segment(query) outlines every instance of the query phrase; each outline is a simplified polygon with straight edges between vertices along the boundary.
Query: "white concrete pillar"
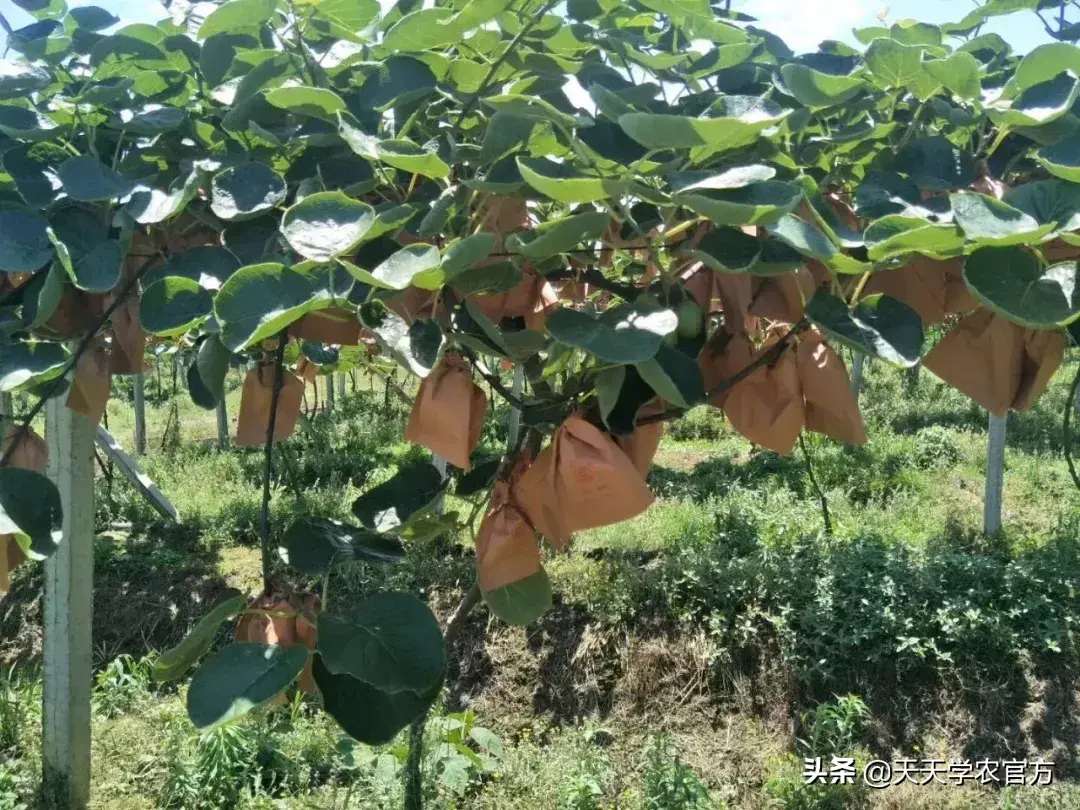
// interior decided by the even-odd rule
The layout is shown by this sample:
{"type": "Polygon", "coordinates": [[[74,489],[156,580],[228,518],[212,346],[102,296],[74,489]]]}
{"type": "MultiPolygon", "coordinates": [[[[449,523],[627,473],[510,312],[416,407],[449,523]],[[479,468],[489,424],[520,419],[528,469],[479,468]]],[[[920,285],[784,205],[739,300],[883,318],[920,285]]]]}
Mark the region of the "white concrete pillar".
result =
{"type": "Polygon", "coordinates": [[[136,455],[146,455],[146,430],[145,407],[145,397],[144,392],[145,378],[143,372],[134,376],[134,402],[135,432],[134,439],[136,455]]]}
{"type": "Polygon", "coordinates": [[[989,421],[988,450],[988,465],[986,483],[984,514],[984,533],[988,536],[995,534],[1002,528],[1002,507],[1007,419],[1007,415],[999,417],[991,414],[989,421]]]}
{"type": "Polygon", "coordinates": [[[347,392],[346,389],[346,379],[347,375],[345,371],[341,371],[336,374],[337,394],[338,399],[343,401],[346,397],[347,392]]]}
{"type": "Polygon", "coordinates": [[[43,790],[46,806],[58,810],[84,810],[89,804],[91,739],[90,734],[92,674],[91,670],[93,589],[94,461],[95,428],[89,419],[68,409],[62,399],[52,399],[46,406],[46,434],[49,478],[58,486],[63,508],[63,539],[57,552],[44,563],[43,732],[42,736],[43,790]]]}
{"type": "Polygon", "coordinates": [[[10,393],[0,394],[0,428],[5,428],[14,422],[14,407],[13,398],[10,393]]]}
{"type": "Polygon", "coordinates": [[[335,411],[336,403],[335,375],[332,373],[326,377],[326,391],[327,411],[335,411]]]}

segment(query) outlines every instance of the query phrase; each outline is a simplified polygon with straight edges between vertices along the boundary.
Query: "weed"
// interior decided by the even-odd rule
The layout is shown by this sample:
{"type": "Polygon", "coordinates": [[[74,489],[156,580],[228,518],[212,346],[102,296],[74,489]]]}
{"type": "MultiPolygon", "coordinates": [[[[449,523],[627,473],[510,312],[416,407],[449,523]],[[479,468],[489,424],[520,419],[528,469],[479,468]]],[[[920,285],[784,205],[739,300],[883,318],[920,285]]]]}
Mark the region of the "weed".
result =
{"type": "Polygon", "coordinates": [[[672,740],[666,733],[655,733],[650,737],[643,754],[641,770],[644,789],[644,810],[720,810],[713,800],[708,789],[692,769],[680,760],[672,740]]]}
{"type": "Polygon", "coordinates": [[[122,654],[96,675],[96,685],[93,695],[94,709],[106,717],[115,717],[132,712],[150,697],[150,689],[154,659],[150,655],[137,661],[127,654],[122,654]]]}

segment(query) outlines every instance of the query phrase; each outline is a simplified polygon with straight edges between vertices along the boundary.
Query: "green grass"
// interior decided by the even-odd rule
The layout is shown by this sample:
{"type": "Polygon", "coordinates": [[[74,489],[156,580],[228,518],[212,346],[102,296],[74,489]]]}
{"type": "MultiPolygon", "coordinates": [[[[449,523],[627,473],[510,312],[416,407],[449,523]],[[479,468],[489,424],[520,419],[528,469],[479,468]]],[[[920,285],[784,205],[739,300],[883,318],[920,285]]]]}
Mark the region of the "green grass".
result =
{"type": "MultiPolygon", "coordinates": [[[[871,441],[865,448],[845,448],[815,436],[808,441],[816,477],[827,497],[834,534],[825,536],[822,509],[803,458],[760,453],[731,431],[717,411],[700,407],[669,429],[649,480],[659,500],[649,512],[622,525],[584,532],[567,555],[544,554],[558,594],[554,611],[529,630],[506,628],[478,609],[454,657],[439,716],[467,709],[501,741],[501,753],[479,770],[446,757],[438,721],[429,731],[426,789],[431,808],[624,808],[638,810],[886,808],[904,810],[1047,810],[1080,806],[1077,627],[1080,623],[1080,502],[1061,453],[1060,415],[1076,360],[1070,360],[1032,413],[1010,417],[1003,534],[981,538],[987,416],[924,370],[916,383],[880,363],[869,366],[862,401],[871,441]],[[818,739],[814,717],[829,717],[836,695],[858,694],[869,714],[839,748],[856,757],[1037,758],[1057,761],[1060,785],[1047,791],[903,787],[885,791],[811,790],[801,782],[801,740],[818,739]]],[[[178,398],[179,442],[161,442],[170,409],[160,399],[155,375],[148,387],[149,452],[141,463],[183,515],[180,526],[167,526],[121,481],[98,480],[94,665],[102,674],[94,701],[95,808],[401,808],[402,743],[377,750],[353,747],[308,698],[204,738],[192,731],[183,709],[183,689],[158,689],[146,680],[143,656],[177,642],[226,587],[261,588],[258,541],[262,454],[260,450],[217,451],[214,415],[178,398]]],[[[272,476],[273,541],[298,513],[347,517],[354,498],[424,452],[401,441],[407,412],[366,380],[333,414],[312,414],[311,427],[287,442],[272,476]]],[[[0,681],[0,810],[31,807],[41,760],[37,730],[40,569],[24,566],[0,606],[0,661],[19,666],[0,681]]],[[[385,588],[423,594],[444,617],[474,576],[469,536],[416,543],[399,566],[347,565],[330,578],[335,608],[385,588]]],[[[109,407],[109,425],[122,444],[132,446],[130,382],[120,381],[109,407]]],[[[505,441],[503,407],[485,431],[482,451],[495,454],[505,441]]],[[[239,376],[230,375],[229,414],[236,419],[239,376]]],[[[468,508],[451,494],[447,509],[468,508]]]]}

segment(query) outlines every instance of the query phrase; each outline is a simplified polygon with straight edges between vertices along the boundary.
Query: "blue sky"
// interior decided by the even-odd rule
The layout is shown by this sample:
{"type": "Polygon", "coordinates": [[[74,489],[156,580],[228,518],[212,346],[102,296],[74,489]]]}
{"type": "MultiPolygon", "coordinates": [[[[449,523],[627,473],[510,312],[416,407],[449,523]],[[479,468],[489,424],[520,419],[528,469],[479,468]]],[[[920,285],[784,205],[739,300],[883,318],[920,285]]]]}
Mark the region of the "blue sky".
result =
{"type": "MultiPolygon", "coordinates": [[[[837,39],[852,42],[851,28],[878,24],[875,16],[885,11],[888,23],[907,18],[936,23],[958,20],[974,7],[973,0],[849,0],[735,0],[733,7],[759,17],[766,28],[780,35],[797,51],[813,50],[822,39],[837,39]]],[[[1023,12],[995,20],[984,30],[995,31],[1003,36],[1022,54],[1048,39],[1035,15],[1029,12],[1023,12]]],[[[107,8],[126,22],[154,22],[167,15],[158,0],[68,0],[71,6],[94,4],[107,8]]],[[[0,9],[15,27],[25,24],[31,19],[9,0],[0,0],[0,9]]]]}

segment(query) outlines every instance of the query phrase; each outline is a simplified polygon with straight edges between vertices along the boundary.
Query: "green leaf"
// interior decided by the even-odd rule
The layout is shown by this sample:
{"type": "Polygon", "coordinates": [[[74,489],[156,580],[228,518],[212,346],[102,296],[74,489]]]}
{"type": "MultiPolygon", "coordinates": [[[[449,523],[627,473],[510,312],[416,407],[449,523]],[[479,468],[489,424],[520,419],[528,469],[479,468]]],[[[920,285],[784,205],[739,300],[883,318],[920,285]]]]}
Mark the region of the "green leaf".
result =
{"type": "Polygon", "coordinates": [[[841,104],[858,94],[866,85],[865,80],[859,76],[831,74],[815,70],[805,65],[794,63],[790,63],[783,66],[780,71],[784,84],[789,92],[799,103],[811,108],[822,108],[841,104]]]}
{"type": "Polygon", "coordinates": [[[60,166],[58,174],[65,191],[72,199],[84,202],[108,201],[127,195],[134,189],[135,183],[114,171],[92,156],[86,155],[69,159],[60,166]]]}
{"type": "Polygon", "coordinates": [[[0,469],[0,534],[13,535],[21,550],[31,559],[40,561],[51,557],[59,547],[63,536],[62,528],[63,516],[60,494],[55,484],[38,472],[21,468],[5,467],[0,469]]]}
{"type": "Polygon", "coordinates": [[[335,675],[329,672],[320,654],[313,658],[313,676],[323,698],[324,709],[350,737],[366,745],[386,745],[393,741],[399,732],[427,713],[441,692],[441,683],[424,696],[406,691],[393,694],[384,693],[361,681],[346,675],[335,675]]]}
{"type": "Polygon", "coordinates": [[[511,261],[502,261],[478,267],[473,267],[457,272],[452,278],[448,278],[448,283],[452,284],[453,288],[464,295],[479,293],[509,292],[519,285],[523,277],[522,271],[511,261]]]}
{"type": "Polygon", "coordinates": [[[56,200],[61,190],[61,185],[56,170],[70,156],[67,152],[54,144],[47,143],[21,144],[2,153],[3,168],[15,182],[19,194],[32,209],[43,209],[56,200]]]}
{"type": "Polygon", "coordinates": [[[217,291],[240,268],[240,264],[234,255],[224,248],[215,246],[201,246],[175,254],[161,267],[148,272],[144,278],[144,288],[168,276],[178,276],[193,280],[206,290],[217,291]]]}
{"type": "Polygon", "coordinates": [[[314,14],[311,27],[321,33],[325,30],[327,34],[335,38],[350,40],[356,42],[366,42],[363,32],[379,15],[380,7],[376,0],[296,0],[296,5],[301,8],[308,7],[314,14]]]}
{"type": "Polygon", "coordinates": [[[112,26],[120,22],[120,19],[105,9],[97,6],[81,6],[70,9],[69,15],[78,27],[90,31],[98,31],[112,26]]]}
{"type": "Polygon", "coordinates": [[[437,361],[444,340],[441,328],[436,322],[420,320],[410,325],[397,315],[385,309],[381,302],[375,302],[385,311],[380,311],[378,320],[370,318],[368,311],[361,307],[360,313],[364,322],[378,341],[403,368],[422,378],[426,378],[437,361]]]}
{"type": "Polygon", "coordinates": [[[208,731],[239,719],[277,696],[298,678],[308,660],[309,652],[305,647],[298,645],[285,648],[254,643],[234,643],[218,651],[203,663],[193,677],[187,695],[187,708],[189,719],[199,731],[208,731]]]}
{"type": "Polygon", "coordinates": [[[1005,196],[1006,203],[1032,217],[1041,224],[1054,224],[1059,232],[1069,232],[1080,230],[1080,186],[1055,179],[1025,183],[1010,189],[1005,196]]]}
{"type": "Polygon", "coordinates": [[[707,217],[716,225],[741,225],[766,224],[776,221],[795,210],[803,198],[803,191],[796,185],[778,181],[766,181],[742,188],[729,190],[705,190],[673,194],[673,201],[707,217]]]}
{"type": "Polygon", "coordinates": [[[288,209],[284,217],[281,228],[282,233],[292,249],[306,258],[321,261],[326,261],[349,252],[358,245],[372,229],[376,220],[376,213],[370,205],[350,198],[340,191],[314,193],[288,209]]]}
{"type": "Polygon", "coordinates": [[[429,8],[418,10],[405,15],[387,31],[382,46],[386,52],[419,52],[438,49],[457,43],[464,37],[465,30],[449,24],[454,15],[453,10],[446,8],[429,8]]]}
{"type": "Polygon", "coordinates": [[[406,139],[380,141],[378,145],[378,159],[397,169],[435,179],[441,179],[449,176],[450,168],[439,156],[434,142],[424,146],[420,146],[406,139]]]}
{"type": "Polygon", "coordinates": [[[258,28],[260,24],[271,19],[278,4],[278,0],[230,0],[211,12],[205,19],[198,32],[198,39],[205,40],[217,34],[236,33],[258,28]]]}
{"type": "Polygon", "coordinates": [[[1051,122],[1066,114],[1073,106],[1080,95],[1080,81],[1072,72],[1063,72],[1054,79],[1031,86],[1020,93],[1006,109],[989,107],[987,111],[992,121],[999,126],[1026,127],[1038,127],[1051,122]]]}
{"type": "Polygon", "coordinates": [[[1014,322],[1031,329],[1051,329],[1070,324],[1080,318],[1080,280],[1076,261],[1069,261],[1045,267],[1033,253],[1020,247],[978,249],[965,261],[964,276],[970,290],[984,305],[1014,322]]]}
{"type": "Polygon", "coordinates": [[[68,360],[68,353],[61,344],[42,342],[18,342],[16,343],[4,343],[0,352],[0,393],[8,393],[32,381],[39,384],[55,377],[65,370],[68,360]]]}
{"type": "Polygon", "coordinates": [[[441,474],[429,463],[418,462],[402,467],[396,475],[357,498],[352,507],[353,513],[365,528],[379,532],[397,532],[427,512],[442,494],[446,486],[441,474]]]}
{"type": "Polygon", "coordinates": [[[942,136],[913,140],[900,151],[893,166],[894,170],[909,176],[921,190],[944,191],[970,187],[976,178],[976,166],[971,153],[959,149],[942,136]]]}
{"type": "Polygon", "coordinates": [[[209,335],[200,346],[196,357],[196,361],[192,366],[198,376],[200,382],[208,397],[209,405],[199,403],[202,408],[209,410],[215,408],[225,397],[225,380],[229,367],[232,355],[222,342],[218,335],[209,335]]]}
{"type": "Polygon", "coordinates": [[[662,343],[654,359],[636,365],[637,372],[654,391],[665,400],[680,408],[690,408],[705,401],[704,381],[696,361],[684,353],[662,343]]]}
{"type": "Polygon", "coordinates": [[[181,126],[187,119],[187,110],[159,105],[149,105],[134,113],[122,112],[117,124],[118,128],[127,132],[150,137],[174,130],[181,126]]]}
{"type": "Polygon", "coordinates": [[[806,314],[829,338],[859,353],[873,355],[899,367],[913,367],[921,357],[924,338],[922,321],[916,312],[898,300],[882,295],[867,296],[851,311],[844,300],[823,289],[818,291],[808,304],[806,314]]]}
{"type": "Polygon", "coordinates": [[[1010,83],[1015,85],[1019,92],[1053,79],[1067,69],[1080,76],[1080,48],[1073,44],[1058,42],[1040,45],[1033,49],[1021,60],[1010,83]]]}
{"type": "Polygon", "coordinates": [[[35,142],[53,138],[59,128],[52,119],[33,110],[9,105],[0,105],[0,132],[18,140],[35,142]]]}
{"type": "Polygon", "coordinates": [[[885,87],[910,89],[917,97],[924,99],[932,95],[938,83],[925,72],[922,59],[925,48],[915,45],[905,45],[890,39],[875,39],[866,51],[866,63],[874,77],[881,81],[885,87]]]}
{"type": "Polygon", "coordinates": [[[158,224],[180,213],[198,195],[201,185],[200,172],[193,172],[186,177],[182,176],[175,179],[167,191],[142,185],[136,186],[130,200],[125,206],[124,211],[138,223],[144,225],[158,224]]]}
{"type": "Polygon", "coordinates": [[[359,560],[387,563],[395,563],[404,558],[405,551],[399,538],[389,535],[350,526],[335,520],[313,517],[305,517],[294,522],[285,533],[278,553],[286,564],[306,575],[323,575],[338,563],[359,560]]]}
{"type": "MultiPolygon", "coordinates": [[[[1043,148],[1035,155],[1038,161],[1050,174],[1073,183],[1080,183],[1080,137],[1073,136],[1043,148]]],[[[5,155],[5,168],[7,155],[5,155]]]]}
{"type": "Polygon", "coordinates": [[[23,98],[48,86],[53,81],[49,72],[44,66],[31,64],[25,61],[9,59],[0,59],[0,100],[23,98]]]}
{"type": "Polygon", "coordinates": [[[495,245],[496,241],[494,234],[481,232],[464,238],[455,240],[448,244],[443,254],[442,261],[442,269],[448,281],[453,282],[456,276],[489,256],[495,245]]]}
{"type": "Polygon", "coordinates": [[[678,325],[678,318],[674,310],[648,306],[644,303],[613,307],[597,317],[565,307],[555,311],[547,320],[547,331],[559,342],[582,350],[605,362],[620,364],[643,363],[655,357],[666,336],[674,332],[678,325]]]}
{"type": "Polygon", "coordinates": [[[586,203],[621,197],[626,187],[626,182],[585,174],[566,163],[556,163],[546,158],[530,159],[518,157],[517,163],[522,176],[530,186],[554,201],[565,203],[586,203]]]}
{"type": "Polygon", "coordinates": [[[284,266],[275,262],[242,267],[225,282],[214,301],[214,314],[221,327],[221,340],[230,351],[240,351],[276,334],[309,312],[329,306],[332,300],[329,292],[318,287],[312,269],[284,266]]]}
{"type": "Polygon", "coordinates": [[[211,647],[221,625],[234,618],[246,607],[247,599],[241,594],[234,591],[234,595],[221,601],[207,614],[203,616],[195,626],[179,644],[161,654],[154,662],[153,675],[155,681],[161,683],[175,680],[183,676],[211,647]]]}
{"type": "Polygon", "coordinates": [[[337,123],[336,114],[345,110],[346,106],[342,98],[330,89],[302,86],[284,86],[266,93],[266,100],[273,106],[287,110],[292,113],[321,119],[333,123],[337,123]]]}
{"type": "Polygon", "coordinates": [[[906,45],[917,45],[942,46],[942,31],[937,25],[921,22],[911,19],[906,19],[893,24],[890,29],[890,35],[892,39],[906,45]]]}
{"type": "Polygon", "coordinates": [[[507,240],[508,249],[529,259],[537,261],[571,251],[583,242],[598,239],[610,222],[610,215],[600,212],[588,212],[545,222],[525,233],[511,235],[507,240]]]}
{"type": "Polygon", "coordinates": [[[671,172],[664,177],[674,192],[686,192],[700,190],[728,190],[742,188],[760,182],[772,180],[776,175],[776,169],[762,165],[748,165],[726,169],[718,174],[709,170],[671,172]]]}
{"type": "Polygon", "coordinates": [[[749,100],[744,97],[724,97],[720,106],[715,109],[717,116],[692,118],[683,116],[646,113],[628,113],[619,117],[618,123],[629,136],[642,145],[651,149],[678,149],[704,147],[713,152],[729,151],[750,145],[767,129],[780,123],[790,112],[771,101],[760,99],[749,100]]]}
{"type": "Polygon", "coordinates": [[[415,243],[401,249],[391,255],[370,272],[344,261],[342,263],[349,272],[360,281],[383,289],[402,290],[414,285],[424,289],[438,290],[443,284],[443,273],[437,272],[441,261],[438,248],[424,243],[415,243]]]}
{"type": "Polygon", "coordinates": [[[250,162],[226,169],[214,176],[212,183],[212,210],[220,218],[229,221],[253,218],[281,204],[286,199],[287,187],[284,178],[265,164],[250,162]]]}
{"type": "Polygon", "coordinates": [[[1053,223],[1043,226],[1034,218],[1015,208],[990,196],[973,192],[958,192],[950,198],[956,221],[968,239],[984,245],[1001,246],[1039,243],[1054,227],[1053,223]]]}
{"type": "Polygon", "coordinates": [[[483,594],[485,603],[492,614],[512,626],[527,626],[538,620],[551,609],[553,602],[552,586],[546,571],[542,569],[539,572],[519,581],[483,594]]]}
{"type": "Polygon", "coordinates": [[[123,246],[116,240],[107,240],[95,246],[91,252],[77,257],[69,274],[74,285],[80,289],[92,292],[108,292],[114,289],[120,278],[122,267],[125,257],[123,246]]]}
{"type": "Polygon", "coordinates": [[[52,257],[52,247],[48,233],[48,224],[45,219],[35,212],[13,208],[0,210],[0,271],[11,273],[18,272],[34,272],[46,265],[52,257]]]}
{"type": "Polygon", "coordinates": [[[140,318],[142,326],[148,333],[164,337],[174,337],[184,334],[207,319],[213,310],[213,300],[209,292],[195,281],[188,278],[171,276],[156,282],[143,291],[140,303],[140,318]]]}
{"type": "Polygon", "coordinates": [[[319,653],[328,671],[335,675],[347,675],[363,682],[386,694],[410,692],[420,695],[426,694],[442,683],[447,665],[442,634],[437,619],[425,603],[411,595],[399,593],[383,593],[361,601],[344,619],[321,613],[318,619],[319,653]]]}
{"type": "Polygon", "coordinates": [[[870,260],[877,262],[882,262],[914,253],[941,258],[957,255],[962,252],[965,241],[963,232],[953,224],[936,224],[920,218],[897,215],[890,215],[876,221],[866,230],[865,238],[870,260]]]}
{"type": "Polygon", "coordinates": [[[922,65],[927,74],[937,83],[944,86],[961,98],[968,100],[978,100],[981,94],[980,64],[970,53],[956,52],[946,58],[926,60],[922,65]]]}

